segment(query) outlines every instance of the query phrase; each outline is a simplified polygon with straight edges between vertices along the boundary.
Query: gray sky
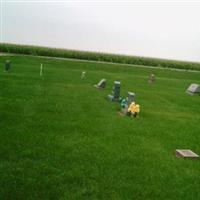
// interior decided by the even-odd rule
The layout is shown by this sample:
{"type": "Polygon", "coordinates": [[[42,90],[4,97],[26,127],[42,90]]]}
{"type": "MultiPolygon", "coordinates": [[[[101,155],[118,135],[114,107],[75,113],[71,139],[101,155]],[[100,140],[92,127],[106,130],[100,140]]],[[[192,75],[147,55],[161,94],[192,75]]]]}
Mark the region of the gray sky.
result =
{"type": "Polygon", "coordinates": [[[25,1],[15,0],[17,1],[2,0],[1,26],[1,41],[6,42],[37,45],[55,47],[83,50],[144,56],[195,61],[200,61],[200,1],[190,1],[186,2],[176,1],[144,1],[141,3],[134,1],[104,1],[99,0],[92,3],[88,1],[54,1],[49,2],[40,0],[25,1]]]}

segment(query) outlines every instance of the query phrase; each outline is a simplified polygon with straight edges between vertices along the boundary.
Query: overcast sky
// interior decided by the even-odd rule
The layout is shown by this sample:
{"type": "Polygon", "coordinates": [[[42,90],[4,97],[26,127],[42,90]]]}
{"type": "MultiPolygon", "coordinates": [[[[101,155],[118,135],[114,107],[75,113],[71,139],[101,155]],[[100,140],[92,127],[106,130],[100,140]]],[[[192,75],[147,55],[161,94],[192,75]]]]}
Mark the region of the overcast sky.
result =
{"type": "Polygon", "coordinates": [[[200,1],[189,1],[184,3],[180,1],[144,1],[141,3],[134,1],[104,1],[99,0],[92,3],[88,1],[54,1],[50,2],[39,0],[25,1],[15,0],[17,1],[3,0],[1,10],[3,11],[1,14],[1,41],[6,42],[24,44],[28,44],[73,49],[125,54],[174,59],[200,61],[200,1]]]}

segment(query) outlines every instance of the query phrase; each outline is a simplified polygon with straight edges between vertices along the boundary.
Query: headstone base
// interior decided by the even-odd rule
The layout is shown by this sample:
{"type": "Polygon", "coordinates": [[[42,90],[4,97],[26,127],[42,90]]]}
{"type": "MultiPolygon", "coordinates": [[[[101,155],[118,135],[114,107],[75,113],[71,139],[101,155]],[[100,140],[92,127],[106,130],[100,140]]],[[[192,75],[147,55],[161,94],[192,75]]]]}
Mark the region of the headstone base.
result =
{"type": "Polygon", "coordinates": [[[120,102],[121,100],[121,98],[114,98],[114,96],[112,95],[108,95],[107,97],[109,101],[120,102]]]}
{"type": "Polygon", "coordinates": [[[99,87],[99,86],[95,84],[94,87],[98,88],[99,89],[103,89],[105,88],[99,87]]]}

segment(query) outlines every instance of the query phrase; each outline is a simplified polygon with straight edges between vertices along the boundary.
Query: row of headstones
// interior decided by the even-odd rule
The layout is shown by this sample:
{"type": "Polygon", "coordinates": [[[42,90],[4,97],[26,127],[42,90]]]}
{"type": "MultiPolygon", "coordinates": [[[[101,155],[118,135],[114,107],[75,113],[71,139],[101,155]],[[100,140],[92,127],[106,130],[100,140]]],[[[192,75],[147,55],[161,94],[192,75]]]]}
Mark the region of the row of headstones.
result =
{"type": "MultiPolygon", "coordinates": [[[[108,99],[112,101],[117,101],[118,103],[121,99],[120,94],[121,83],[119,81],[115,81],[114,84],[112,92],[113,93],[108,95],[108,99]]],[[[177,157],[189,158],[193,158],[194,159],[199,158],[199,155],[188,149],[178,149],[175,151],[177,157]]],[[[200,93],[200,86],[197,84],[194,83],[190,85],[186,91],[187,93],[192,95],[200,93]]],[[[128,98],[127,96],[128,104],[129,104],[134,101],[135,101],[135,94],[131,92],[128,92],[128,98]]],[[[106,87],[106,79],[102,79],[95,87],[102,89],[106,87]]],[[[10,71],[11,67],[11,62],[10,60],[6,60],[5,65],[5,70],[6,72],[10,71]]],[[[152,73],[149,78],[149,82],[153,82],[155,81],[155,77],[152,73]]],[[[40,76],[42,76],[42,69],[43,67],[41,63],[40,70],[40,76]]],[[[85,73],[86,72],[82,73],[82,77],[80,78],[85,78],[85,73]]]]}
{"type": "MultiPolygon", "coordinates": [[[[108,98],[114,101],[118,101],[120,97],[120,82],[116,81],[114,83],[112,95],[108,95],[110,96],[108,98]]],[[[186,91],[187,93],[191,95],[200,94],[200,85],[196,84],[197,83],[192,83],[188,88],[186,91]]],[[[102,79],[96,86],[98,88],[102,88],[102,89],[106,87],[106,79],[102,79]]],[[[5,71],[8,72],[11,70],[11,62],[10,60],[6,60],[5,65],[5,71]]],[[[151,83],[155,82],[155,75],[153,74],[152,73],[149,77],[149,82],[151,83]]],[[[41,63],[40,68],[40,76],[44,75],[43,74],[43,66],[41,63]]],[[[82,76],[81,77],[82,79],[85,78],[85,72],[82,72],[82,76]]],[[[131,95],[133,94],[129,94],[127,95],[131,95]]]]}
{"type": "MultiPolygon", "coordinates": [[[[121,86],[120,82],[116,81],[114,83],[112,94],[108,96],[109,99],[113,101],[118,101],[120,97],[120,84],[121,86]]],[[[185,92],[191,95],[193,95],[200,94],[200,85],[195,83],[192,83],[185,92]]],[[[103,79],[96,85],[95,86],[100,89],[104,89],[106,86],[106,79],[103,79]]],[[[154,82],[155,80],[155,76],[152,74],[151,73],[149,80],[149,82],[154,82]]],[[[129,97],[130,96],[134,95],[134,93],[128,93],[129,97]]]]}
{"type": "MultiPolygon", "coordinates": [[[[108,97],[108,100],[118,102],[119,102],[123,99],[120,96],[121,83],[118,81],[114,81],[113,89],[111,93],[112,94],[110,94],[106,97],[108,97]]],[[[131,92],[128,92],[127,95],[127,99],[126,97],[127,101],[128,105],[129,105],[133,102],[135,101],[135,93],[131,92]]]]}
{"type": "MultiPolygon", "coordinates": [[[[113,89],[111,93],[112,94],[110,94],[107,96],[110,101],[114,101],[117,102],[121,101],[120,93],[121,87],[121,83],[118,81],[114,81],[113,89]]],[[[128,92],[127,101],[128,101],[128,105],[134,101],[135,101],[135,93],[131,92],[128,92]]],[[[98,88],[100,89],[104,89],[106,86],[106,79],[102,79],[99,83],[94,86],[98,88]]]]}

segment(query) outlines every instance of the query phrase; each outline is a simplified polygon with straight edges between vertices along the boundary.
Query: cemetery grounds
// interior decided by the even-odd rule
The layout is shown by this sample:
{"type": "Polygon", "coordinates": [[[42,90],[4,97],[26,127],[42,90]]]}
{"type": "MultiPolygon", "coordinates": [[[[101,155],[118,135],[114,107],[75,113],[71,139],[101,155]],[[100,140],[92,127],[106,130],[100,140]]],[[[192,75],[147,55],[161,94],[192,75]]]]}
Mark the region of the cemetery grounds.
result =
{"type": "Polygon", "coordinates": [[[200,96],[190,96],[184,92],[191,83],[200,83],[200,72],[174,71],[167,69],[146,68],[134,66],[127,66],[76,61],[41,58],[26,56],[0,56],[1,69],[0,74],[0,155],[1,159],[0,166],[0,199],[92,199],[163,199],[181,199],[200,199],[200,161],[177,158],[175,154],[175,149],[191,149],[200,155],[200,96]],[[121,96],[126,97],[128,91],[136,92],[136,102],[140,104],[141,110],[138,118],[123,117],[117,113],[121,105],[106,100],[106,96],[111,92],[113,83],[116,79],[121,82],[121,96]],[[107,79],[107,87],[103,90],[99,90],[93,86],[103,78],[107,79]],[[10,59],[12,63],[11,71],[6,73],[3,68],[6,59],[10,59]],[[148,84],[148,76],[153,73],[156,77],[156,83],[148,84]],[[41,62],[43,66],[43,76],[38,75],[41,62]],[[85,80],[80,79],[82,71],[87,71],[85,80]]]}

